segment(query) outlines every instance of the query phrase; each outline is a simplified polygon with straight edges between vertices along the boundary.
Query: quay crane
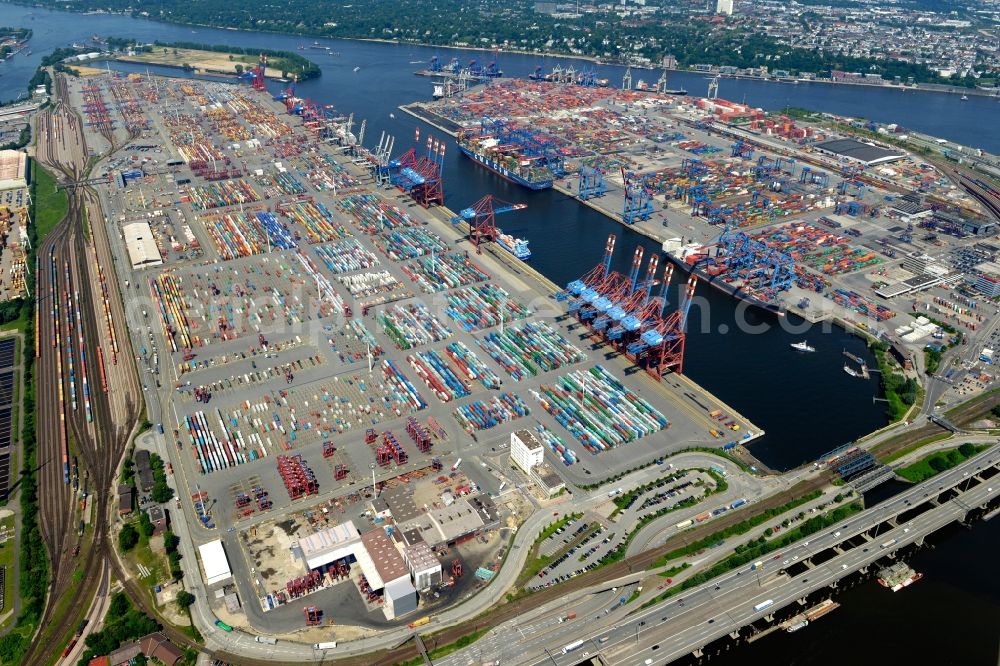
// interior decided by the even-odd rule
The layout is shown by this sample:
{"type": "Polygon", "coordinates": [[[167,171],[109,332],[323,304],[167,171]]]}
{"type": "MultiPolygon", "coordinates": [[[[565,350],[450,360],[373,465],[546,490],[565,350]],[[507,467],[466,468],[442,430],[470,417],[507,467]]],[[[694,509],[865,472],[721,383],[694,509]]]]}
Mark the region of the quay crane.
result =
{"type": "MultiPolygon", "coordinates": [[[[390,161],[388,166],[393,172],[390,177],[390,182],[401,190],[410,194],[411,198],[423,207],[428,208],[433,205],[443,205],[443,164],[445,149],[445,144],[428,135],[425,155],[418,157],[416,146],[412,147],[400,157],[390,161]]],[[[415,136],[415,143],[419,146],[420,136],[418,127],[415,136]]]]}
{"type": "Polygon", "coordinates": [[[491,194],[485,196],[471,206],[460,211],[459,215],[452,218],[451,222],[454,226],[468,221],[470,241],[475,245],[477,254],[481,254],[480,244],[488,242],[496,242],[499,235],[495,222],[495,216],[501,214],[527,208],[527,204],[514,204],[495,199],[491,194]]]}

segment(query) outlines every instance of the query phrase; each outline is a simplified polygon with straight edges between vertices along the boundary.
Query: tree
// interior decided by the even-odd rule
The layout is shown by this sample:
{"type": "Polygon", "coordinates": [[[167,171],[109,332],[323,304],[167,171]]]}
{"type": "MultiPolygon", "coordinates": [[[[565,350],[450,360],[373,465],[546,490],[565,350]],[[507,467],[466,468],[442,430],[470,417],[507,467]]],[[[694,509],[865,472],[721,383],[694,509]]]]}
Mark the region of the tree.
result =
{"type": "Polygon", "coordinates": [[[155,530],[155,527],[146,511],[142,511],[139,520],[141,532],[147,537],[152,536],[155,530]]]}
{"type": "MultiPolygon", "coordinates": [[[[244,65],[241,63],[236,63],[235,66],[235,70],[238,75],[242,75],[244,71],[244,65]]],[[[229,57],[232,58],[232,56],[229,57]]]]}
{"type": "Polygon", "coordinates": [[[975,454],[975,447],[970,443],[965,443],[960,446],[958,450],[964,458],[968,458],[975,454]]]}
{"type": "Polygon", "coordinates": [[[949,466],[945,458],[939,455],[934,455],[928,462],[929,466],[937,472],[942,472],[949,468],[949,466]]]}
{"type": "Polygon", "coordinates": [[[139,540],[139,534],[135,528],[131,523],[127,523],[123,528],[119,535],[119,546],[123,552],[127,552],[136,546],[139,540]]]}
{"type": "Polygon", "coordinates": [[[194,603],[195,599],[194,595],[186,590],[181,590],[176,597],[176,602],[182,613],[191,605],[194,603]]]}

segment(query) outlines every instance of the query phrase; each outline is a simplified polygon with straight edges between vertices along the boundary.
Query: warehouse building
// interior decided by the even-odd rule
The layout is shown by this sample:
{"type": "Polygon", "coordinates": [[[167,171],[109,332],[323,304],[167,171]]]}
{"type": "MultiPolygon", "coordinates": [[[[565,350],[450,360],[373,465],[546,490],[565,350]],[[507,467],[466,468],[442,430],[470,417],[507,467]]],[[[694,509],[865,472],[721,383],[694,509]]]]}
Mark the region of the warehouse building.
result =
{"type": "Polygon", "coordinates": [[[433,549],[454,545],[475,537],[490,528],[495,527],[498,523],[496,507],[490,499],[484,496],[476,496],[471,499],[461,498],[457,499],[450,505],[421,514],[408,522],[400,525],[407,543],[411,545],[422,540],[433,549]]]}
{"type": "Polygon", "coordinates": [[[198,549],[204,573],[206,584],[210,586],[227,581],[232,578],[232,574],[226,553],[221,539],[216,540],[200,545],[198,549]]]}
{"type": "Polygon", "coordinates": [[[835,139],[814,144],[814,148],[821,153],[859,163],[867,167],[893,162],[905,158],[906,154],[902,151],[890,150],[871,144],[863,143],[854,139],[835,139]]]}
{"type": "Polygon", "coordinates": [[[26,187],[28,183],[27,172],[28,174],[28,158],[25,153],[13,150],[2,150],[0,153],[0,191],[22,188],[26,187]]]}
{"type": "Polygon", "coordinates": [[[162,265],[163,261],[148,222],[133,222],[123,226],[122,231],[133,269],[162,265]]]}
{"type": "Polygon", "coordinates": [[[383,529],[379,528],[363,534],[361,538],[363,547],[358,553],[358,562],[367,581],[372,590],[383,590],[383,611],[388,621],[416,610],[417,606],[416,590],[411,582],[409,568],[393,541],[383,529]]]}
{"type": "Polygon", "coordinates": [[[356,557],[356,552],[362,547],[361,536],[352,521],[346,522],[299,539],[298,543],[302,558],[308,570],[318,569],[341,559],[356,557]]]}
{"type": "Polygon", "coordinates": [[[406,562],[410,572],[411,578],[417,590],[421,592],[441,583],[443,576],[440,562],[428,545],[423,540],[419,540],[403,549],[403,557],[406,562]]]}

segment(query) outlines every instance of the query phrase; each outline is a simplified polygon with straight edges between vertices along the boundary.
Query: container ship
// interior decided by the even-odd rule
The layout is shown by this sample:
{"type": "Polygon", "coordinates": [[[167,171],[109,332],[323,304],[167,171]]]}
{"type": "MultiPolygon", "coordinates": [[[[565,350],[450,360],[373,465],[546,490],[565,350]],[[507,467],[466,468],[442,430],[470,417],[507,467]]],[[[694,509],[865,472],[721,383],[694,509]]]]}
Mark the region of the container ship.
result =
{"type": "Polygon", "coordinates": [[[497,243],[503,248],[512,254],[516,258],[523,261],[527,261],[531,256],[531,252],[528,246],[528,240],[517,238],[503,232],[498,229],[497,243]]]}
{"type": "Polygon", "coordinates": [[[878,580],[879,584],[896,592],[922,579],[924,574],[916,572],[904,562],[900,562],[885,568],[880,571],[878,580]]]}
{"type": "Polygon", "coordinates": [[[459,135],[458,146],[462,153],[482,166],[511,182],[533,190],[552,188],[554,176],[550,168],[533,165],[533,160],[527,159],[512,150],[506,151],[499,147],[499,141],[492,137],[481,137],[473,135],[459,135]]]}
{"type": "Polygon", "coordinates": [[[737,299],[764,311],[780,316],[785,316],[785,308],[782,304],[769,300],[766,296],[743,284],[742,280],[727,280],[721,273],[722,268],[709,263],[709,252],[713,246],[694,243],[684,244],[682,239],[675,238],[664,241],[662,251],[678,266],[689,273],[693,272],[702,281],[737,299]]]}

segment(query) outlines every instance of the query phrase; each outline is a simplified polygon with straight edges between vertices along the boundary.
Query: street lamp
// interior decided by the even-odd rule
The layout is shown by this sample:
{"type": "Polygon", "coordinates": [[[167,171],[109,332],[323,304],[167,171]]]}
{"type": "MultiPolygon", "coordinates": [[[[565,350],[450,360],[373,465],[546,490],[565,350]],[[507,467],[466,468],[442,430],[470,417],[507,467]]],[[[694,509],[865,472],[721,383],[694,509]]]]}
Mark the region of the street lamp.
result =
{"type": "Polygon", "coordinates": [[[372,476],[373,500],[377,497],[376,483],[375,478],[375,473],[376,465],[374,462],[370,462],[370,467],[372,474],[372,476]]]}

